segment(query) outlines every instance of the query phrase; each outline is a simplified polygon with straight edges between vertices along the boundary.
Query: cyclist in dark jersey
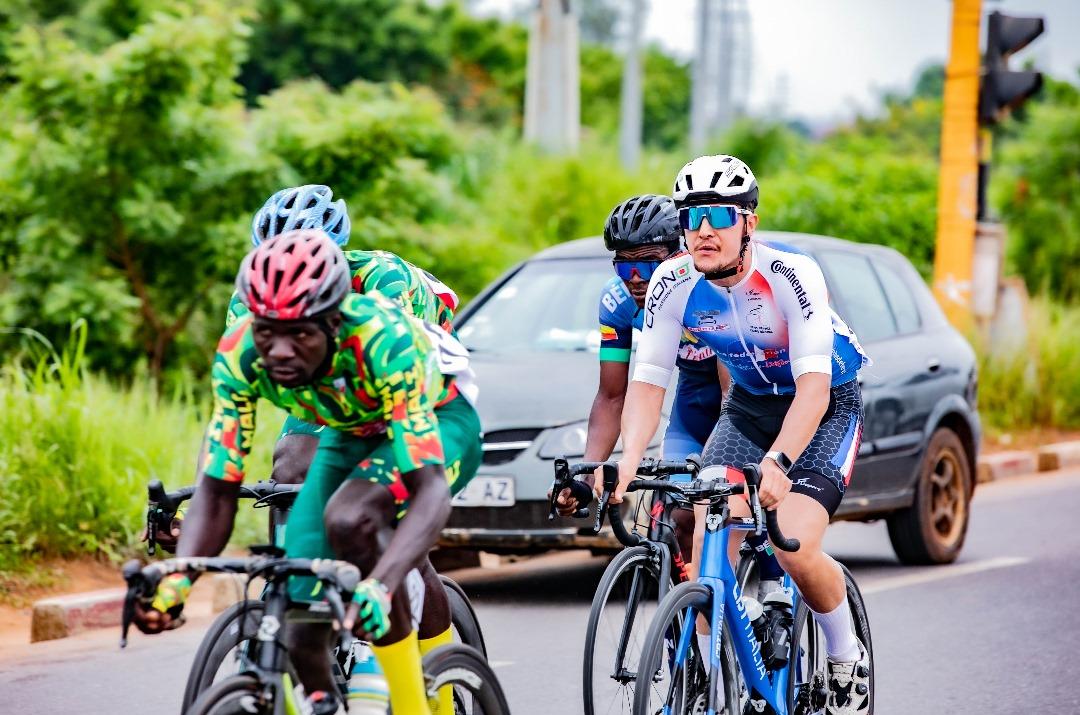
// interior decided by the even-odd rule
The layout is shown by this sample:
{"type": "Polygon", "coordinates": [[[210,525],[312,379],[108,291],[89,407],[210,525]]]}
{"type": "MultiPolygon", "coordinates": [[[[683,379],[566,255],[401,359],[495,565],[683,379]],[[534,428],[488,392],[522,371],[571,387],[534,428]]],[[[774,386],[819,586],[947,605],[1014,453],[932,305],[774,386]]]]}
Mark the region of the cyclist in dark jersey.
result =
{"type": "MultiPolygon", "coordinates": [[[[476,395],[464,347],[442,329],[418,321],[381,296],[350,294],[348,266],[340,249],[322,231],[302,230],[283,234],[261,244],[243,261],[236,289],[252,313],[225,330],[213,367],[214,408],[208,429],[204,471],[176,552],[180,557],[220,554],[232,531],[238,491],[254,432],[257,399],[265,398],[296,417],[328,428],[289,519],[284,548],[289,557],[346,559],[356,564],[366,578],[357,589],[354,608],[359,634],[370,639],[389,684],[394,712],[423,714],[430,712],[420,667],[420,654],[450,640],[449,613],[441,586],[428,586],[426,600],[439,603],[443,623],[430,623],[427,634],[413,630],[406,579],[414,569],[425,570],[425,582],[437,584],[426,558],[450,512],[450,496],[465,486],[478,467],[481,453],[480,422],[472,403],[476,395]]],[[[317,712],[337,707],[330,671],[328,624],[290,623],[287,635],[291,658],[317,712]]],[[[176,574],[162,581],[152,608],[138,610],[135,623],[147,633],[166,629],[180,613],[192,583],[186,576],[176,574]]],[[[311,580],[296,579],[289,587],[295,600],[320,600],[311,580]]]]}
{"type": "MultiPolygon", "coordinates": [[[[600,380],[590,414],[584,460],[604,461],[612,454],[619,436],[621,415],[628,384],[634,330],[641,330],[648,281],[661,262],[681,252],[683,238],[674,202],[669,197],[650,194],[632,197],[614,207],[607,218],[603,234],[605,246],[614,253],[613,263],[616,273],[604,287],[599,300],[600,348],[600,380]]],[[[717,362],[712,350],[686,331],[680,341],[677,360],[679,375],[670,419],[663,438],[662,451],[665,459],[682,459],[693,453],[700,454],[719,416],[728,378],[726,368],[717,362]]],[[[678,510],[674,513],[683,555],[690,560],[692,552],[693,514],[688,510],[678,510]]],[[[566,516],[576,510],[577,503],[566,490],[557,501],[561,513],[566,516]]],[[[595,479],[588,477],[587,481],[594,486],[595,479]]]]}
{"type": "MultiPolygon", "coordinates": [[[[653,432],[683,331],[697,334],[729,368],[734,387],[705,449],[702,477],[742,481],[741,464],[759,462],[762,474],[760,493],[762,507],[777,510],[782,532],[802,542],[798,552],[776,552],[781,566],[792,577],[825,634],[829,676],[828,715],[858,715],[869,705],[869,659],[853,630],[842,571],[820,547],[826,527],[844,495],[858,450],[862,426],[861,395],[856,372],[870,362],[852,332],[830,307],[823,274],[812,258],[787,246],[756,242],[752,236],[757,224],[758,184],[748,165],[733,156],[701,156],[680,169],[673,192],[690,255],[669,259],[654,272],[646,299],[644,324],[633,383],[628,392],[622,427],[624,452],[620,465],[620,488],[613,500],[620,501],[653,432]]],[[[734,499],[731,512],[740,516],[750,513],[744,501],[734,499]]]]}

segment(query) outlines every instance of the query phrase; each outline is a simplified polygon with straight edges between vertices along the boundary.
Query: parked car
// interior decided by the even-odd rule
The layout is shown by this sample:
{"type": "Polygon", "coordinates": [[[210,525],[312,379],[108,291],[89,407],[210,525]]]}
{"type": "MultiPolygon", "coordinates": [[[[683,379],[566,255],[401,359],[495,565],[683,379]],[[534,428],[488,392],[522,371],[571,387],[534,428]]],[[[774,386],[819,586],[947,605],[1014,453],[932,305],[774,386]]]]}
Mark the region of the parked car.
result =
{"type": "MultiPolygon", "coordinates": [[[[918,273],[900,253],[888,248],[813,235],[760,231],[757,239],[787,243],[812,255],[823,268],[833,306],[855,332],[875,363],[860,372],[865,412],[864,431],[852,482],[835,518],[850,520],[886,519],[891,543],[904,563],[943,563],[953,561],[964,544],[981,427],[975,406],[977,383],[974,350],[948,322],[918,273]]],[[[479,410],[485,432],[483,464],[475,480],[458,498],[441,544],[500,553],[527,553],[556,548],[618,548],[609,534],[591,535],[584,523],[567,519],[548,520],[547,493],[555,457],[580,458],[584,450],[588,412],[597,388],[599,335],[596,308],[603,284],[612,276],[611,257],[597,237],[548,248],[507,272],[476,297],[458,316],[457,327],[463,342],[471,349],[481,392],[479,410]]],[[[658,447],[661,428],[651,447],[658,447]]]]}

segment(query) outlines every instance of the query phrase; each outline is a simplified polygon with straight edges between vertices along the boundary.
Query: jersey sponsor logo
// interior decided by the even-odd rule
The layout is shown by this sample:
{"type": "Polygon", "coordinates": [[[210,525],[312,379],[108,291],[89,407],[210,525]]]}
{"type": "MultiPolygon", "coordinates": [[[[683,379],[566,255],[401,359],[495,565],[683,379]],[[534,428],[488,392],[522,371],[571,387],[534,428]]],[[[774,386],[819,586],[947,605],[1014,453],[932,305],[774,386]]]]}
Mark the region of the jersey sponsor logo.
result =
{"type": "Polygon", "coordinates": [[[618,334],[615,328],[605,325],[600,325],[600,330],[601,342],[618,340],[618,334]]]}
{"type": "Polygon", "coordinates": [[[712,349],[708,347],[698,347],[684,342],[680,347],[678,353],[679,358],[692,362],[696,362],[706,360],[714,357],[714,353],[712,349]]]}
{"type": "Polygon", "coordinates": [[[812,307],[805,290],[802,286],[800,281],[794,269],[787,266],[780,260],[776,259],[770,265],[772,272],[778,273],[786,278],[791,284],[795,292],[804,320],[808,320],[813,313],[812,307]]]}
{"type": "Polygon", "coordinates": [[[819,492],[823,491],[823,488],[810,483],[808,477],[802,477],[792,483],[792,487],[797,486],[814,490],[819,492]]]}
{"type": "Polygon", "coordinates": [[[675,288],[691,279],[690,262],[689,258],[663,274],[655,274],[653,287],[646,299],[644,321],[645,327],[653,327],[656,312],[661,309],[675,288]]]}
{"type": "Polygon", "coordinates": [[[766,323],[764,315],[764,305],[757,305],[749,310],[746,314],[748,332],[760,334],[772,334],[774,329],[766,323]]]}
{"type": "Polygon", "coordinates": [[[629,297],[625,291],[614,288],[605,293],[601,298],[601,302],[608,311],[615,312],[618,306],[627,301],[629,297]]]}

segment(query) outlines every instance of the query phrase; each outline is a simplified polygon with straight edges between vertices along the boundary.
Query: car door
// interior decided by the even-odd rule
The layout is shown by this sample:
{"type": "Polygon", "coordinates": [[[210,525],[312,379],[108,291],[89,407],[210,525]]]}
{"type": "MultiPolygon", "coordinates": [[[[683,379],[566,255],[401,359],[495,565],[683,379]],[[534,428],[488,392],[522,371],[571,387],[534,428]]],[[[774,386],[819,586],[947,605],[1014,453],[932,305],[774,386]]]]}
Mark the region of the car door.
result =
{"type": "Polygon", "coordinates": [[[912,337],[910,314],[903,312],[902,331],[874,265],[865,253],[831,248],[817,251],[835,297],[838,312],[855,334],[874,363],[859,373],[863,389],[864,415],[863,447],[844,504],[850,508],[902,498],[913,470],[922,436],[920,417],[922,399],[911,389],[925,374],[925,358],[918,354],[926,347],[912,337]]]}

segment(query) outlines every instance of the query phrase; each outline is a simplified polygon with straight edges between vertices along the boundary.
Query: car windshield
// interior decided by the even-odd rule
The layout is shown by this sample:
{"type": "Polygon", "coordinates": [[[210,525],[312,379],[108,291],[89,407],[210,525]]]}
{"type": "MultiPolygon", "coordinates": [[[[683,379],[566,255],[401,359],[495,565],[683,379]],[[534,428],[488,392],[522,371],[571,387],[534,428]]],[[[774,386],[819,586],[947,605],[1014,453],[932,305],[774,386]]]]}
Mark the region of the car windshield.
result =
{"type": "Polygon", "coordinates": [[[598,350],[600,342],[598,323],[598,303],[605,283],[615,275],[610,261],[601,258],[542,260],[529,262],[503,285],[459,327],[458,334],[467,348],[480,352],[544,352],[598,350]]]}

